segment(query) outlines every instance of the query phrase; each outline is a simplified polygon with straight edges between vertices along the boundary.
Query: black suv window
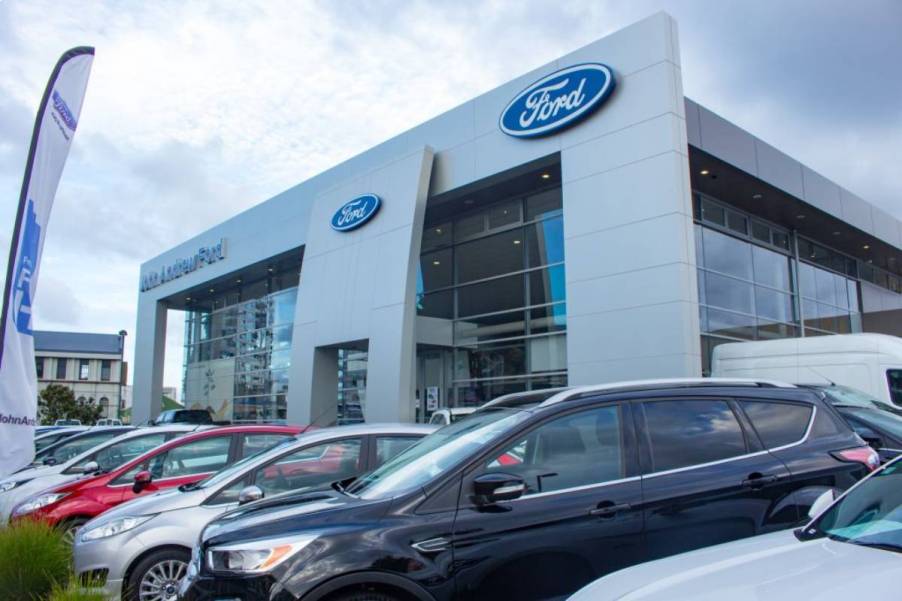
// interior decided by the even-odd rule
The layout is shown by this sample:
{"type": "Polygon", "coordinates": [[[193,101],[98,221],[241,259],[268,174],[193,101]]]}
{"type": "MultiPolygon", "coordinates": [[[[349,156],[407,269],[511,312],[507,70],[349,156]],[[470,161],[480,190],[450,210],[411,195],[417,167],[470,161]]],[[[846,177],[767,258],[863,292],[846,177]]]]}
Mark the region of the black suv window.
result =
{"type": "Polygon", "coordinates": [[[528,487],[527,494],[559,490],[574,487],[601,483],[621,478],[624,474],[624,465],[620,410],[618,405],[610,405],[564,416],[543,424],[505,449],[486,465],[487,471],[515,474],[523,477],[528,487]]]}
{"type": "Polygon", "coordinates": [[[898,406],[902,406],[902,369],[891,369],[887,371],[887,377],[891,399],[894,404],[898,406]]]}
{"type": "Polygon", "coordinates": [[[747,452],[746,442],[740,425],[728,402],[721,400],[677,400],[647,402],[643,404],[651,447],[654,471],[661,471],[701,464],[742,455],[747,452]]]}
{"type": "Polygon", "coordinates": [[[809,424],[812,410],[811,406],[794,404],[759,401],[741,401],[740,404],[747,415],[765,447],[769,449],[797,442],[804,436],[809,424]]]}

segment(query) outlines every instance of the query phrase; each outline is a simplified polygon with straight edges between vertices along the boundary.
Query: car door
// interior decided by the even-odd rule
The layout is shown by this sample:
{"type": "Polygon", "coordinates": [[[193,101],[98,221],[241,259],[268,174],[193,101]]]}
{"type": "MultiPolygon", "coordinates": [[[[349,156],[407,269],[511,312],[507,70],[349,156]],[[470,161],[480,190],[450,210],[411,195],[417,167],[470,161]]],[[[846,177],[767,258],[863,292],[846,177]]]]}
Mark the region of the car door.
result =
{"type": "Polygon", "coordinates": [[[502,598],[523,601],[562,600],[587,583],[607,573],[642,561],[645,553],[642,539],[641,486],[636,459],[634,431],[628,403],[608,403],[558,414],[497,447],[464,476],[452,538],[458,598],[473,601],[495,601],[502,598]],[[491,473],[511,474],[523,478],[528,488],[519,499],[487,506],[477,504],[472,494],[474,478],[491,473]]]}
{"type": "Polygon", "coordinates": [[[770,529],[791,527],[799,519],[795,507],[791,506],[781,513],[780,502],[792,489],[790,473],[783,463],[764,449],[753,433],[748,432],[738,408],[732,400],[721,398],[663,398],[643,401],[634,405],[640,434],[645,523],[649,560],[761,533],[770,529]]]}
{"type": "Polygon", "coordinates": [[[208,475],[225,467],[233,456],[234,439],[230,433],[217,436],[210,436],[185,442],[155,455],[148,460],[147,468],[152,476],[152,481],[137,494],[130,487],[125,490],[124,500],[153,493],[162,490],[198,481],[208,475]]]}

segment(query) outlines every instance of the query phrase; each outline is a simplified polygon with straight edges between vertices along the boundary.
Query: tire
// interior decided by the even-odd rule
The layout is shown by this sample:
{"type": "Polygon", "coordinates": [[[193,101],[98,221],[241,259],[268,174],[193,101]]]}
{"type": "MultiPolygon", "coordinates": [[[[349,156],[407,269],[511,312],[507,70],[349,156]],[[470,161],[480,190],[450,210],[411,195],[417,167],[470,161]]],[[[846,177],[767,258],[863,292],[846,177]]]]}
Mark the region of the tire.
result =
{"type": "Polygon", "coordinates": [[[163,548],[148,555],[135,565],[124,585],[123,601],[174,601],[177,597],[178,583],[185,576],[190,559],[190,554],[187,550],[178,548],[163,548]]]}
{"type": "Polygon", "coordinates": [[[62,523],[59,528],[63,535],[64,540],[70,548],[74,545],[76,531],[90,520],[87,518],[73,518],[62,523]]]}
{"type": "Polygon", "coordinates": [[[340,594],[334,597],[330,597],[330,601],[403,601],[403,599],[394,595],[377,591],[354,591],[348,593],[340,594]]]}

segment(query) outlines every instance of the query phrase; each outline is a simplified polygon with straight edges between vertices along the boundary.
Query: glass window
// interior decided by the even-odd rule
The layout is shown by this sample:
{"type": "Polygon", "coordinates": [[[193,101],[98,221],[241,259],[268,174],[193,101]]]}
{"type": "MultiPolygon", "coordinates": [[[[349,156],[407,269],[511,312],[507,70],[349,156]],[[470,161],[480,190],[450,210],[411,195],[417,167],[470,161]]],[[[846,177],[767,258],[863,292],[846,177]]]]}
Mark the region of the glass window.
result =
{"type": "Polygon", "coordinates": [[[712,202],[705,198],[701,198],[701,219],[718,225],[725,226],[726,224],[726,213],[724,208],[719,205],[712,202]]]}
{"type": "Polygon", "coordinates": [[[44,368],[44,362],[45,362],[43,357],[37,357],[35,360],[36,370],[36,374],[38,379],[43,379],[44,375],[43,376],[44,368]]]}
{"type": "Polygon", "coordinates": [[[743,234],[748,234],[748,222],[747,218],[737,213],[728,210],[727,217],[727,228],[743,234]]]}
{"type": "Polygon", "coordinates": [[[101,360],[101,381],[110,381],[111,377],[111,360],[101,360]]]}
{"type": "Polygon", "coordinates": [[[468,345],[491,340],[524,336],[526,333],[525,314],[523,310],[512,311],[514,312],[498,313],[455,321],[455,343],[468,345]]]}
{"type": "Polygon", "coordinates": [[[616,404],[571,414],[545,423],[501,451],[486,466],[487,473],[497,471],[521,476],[527,484],[527,494],[546,492],[602,483],[622,478],[625,470],[623,456],[620,409],[616,404]]]}
{"type": "Polygon", "coordinates": [[[564,264],[553,267],[529,272],[530,298],[530,305],[544,305],[566,300],[566,286],[564,264]]]}
{"type": "Polygon", "coordinates": [[[56,358],[56,379],[62,380],[66,379],[66,373],[67,359],[63,358],[56,358]]]}
{"type": "Polygon", "coordinates": [[[376,439],[376,467],[392,459],[416,443],[419,439],[415,437],[407,436],[378,436],[376,439]]]}
{"type": "Polygon", "coordinates": [[[902,370],[898,369],[887,370],[887,375],[890,397],[893,403],[898,406],[902,406],[902,370]]]}
{"type": "Polygon", "coordinates": [[[704,242],[705,268],[748,280],[752,280],[752,261],[751,252],[752,246],[748,243],[710,229],[703,229],[704,242]]]}
{"type": "Polygon", "coordinates": [[[707,317],[704,321],[707,333],[722,336],[752,340],[755,334],[756,318],[752,316],[717,310],[709,307],[705,312],[707,317]]]}
{"type": "Polygon", "coordinates": [[[154,478],[159,479],[182,477],[205,473],[215,472],[227,465],[228,461],[231,442],[231,435],[224,436],[213,436],[190,442],[171,449],[167,452],[156,456],[151,461],[150,470],[154,478]]]}
{"type": "MultiPolygon", "coordinates": [[[[454,252],[457,275],[457,282],[464,283],[506,273],[524,270],[524,235],[522,229],[516,229],[456,246],[454,252]]],[[[423,267],[425,273],[428,267],[424,262],[423,267]]]]}
{"type": "Polygon", "coordinates": [[[420,262],[420,275],[422,278],[422,291],[428,291],[453,285],[452,250],[449,248],[421,255],[420,262]]]}
{"type": "Polygon", "coordinates": [[[554,336],[546,336],[529,339],[529,356],[530,372],[535,373],[561,371],[567,369],[566,337],[562,335],[554,336]]]}
{"type": "Polygon", "coordinates": [[[765,285],[782,290],[789,291],[792,289],[789,262],[789,258],[784,255],[753,245],[754,278],[757,283],[765,285]]]}
{"type": "Polygon", "coordinates": [[[422,316],[449,319],[453,318],[454,308],[454,292],[450,290],[417,296],[417,313],[422,316]]]}
{"type": "Polygon", "coordinates": [[[530,221],[560,214],[562,209],[562,199],[561,188],[558,187],[553,189],[527,197],[526,202],[526,221],[530,221]]]}
{"type": "Polygon", "coordinates": [[[451,222],[446,222],[437,224],[424,228],[422,243],[422,250],[426,251],[448,245],[452,244],[452,226],[451,222]]]}
{"type": "Polygon", "coordinates": [[[750,314],[754,314],[754,290],[752,284],[732,278],[709,272],[705,274],[705,298],[708,306],[718,307],[750,314]]]}
{"type": "Polygon", "coordinates": [[[803,263],[798,263],[800,293],[804,296],[810,298],[816,298],[817,292],[817,288],[815,280],[815,268],[810,265],[803,263]]]}
{"type": "Polygon", "coordinates": [[[833,305],[838,305],[838,300],[836,297],[835,275],[825,270],[815,269],[816,297],[819,302],[825,303],[833,305]]]}
{"type": "MultiPolygon", "coordinates": [[[[117,468],[127,463],[164,443],[166,439],[166,433],[155,433],[147,435],[132,437],[112,444],[94,454],[80,463],[84,464],[90,461],[96,461],[103,471],[109,471],[117,468]]],[[[131,476],[124,479],[131,483],[135,474],[144,466],[137,466],[131,472],[131,476]]],[[[116,479],[118,481],[123,479],[125,475],[116,479]]]]}
{"type": "Polygon", "coordinates": [[[88,380],[89,376],[89,359],[79,359],[79,380],[88,380]]]}
{"type": "Polygon", "coordinates": [[[473,237],[484,232],[486,228],[484,213],[478,213],[473,215],[463,217],[455,221],[454,228],[454,236],[455,242],[473,237]]]}
{"type": "Polygon", "coordinates": [[[241,457],[249,457],[268,449],[292,437],[290,434],[281,434],[272,433],[268,434],[246,434],[242,436],[242,446],[241,457]]]}
{"type": "Polygon", "coordinates": [[[507,394],[526,391],[531,382],[535,388],[536,379],[529,380],[525,379],[512,379],[490,380],[462,383],[457,385],[455,389],[455,397],[458,406],[467,407],[477,407],[491,400],[507,394]]]}
{"type": "Polygon", "coordinates": [[[309,489],[322,486],[357,475],[360,469],[361,439],[346,439],[338,441],[333,441],[301,449],[279,458],[275,461],[255,471],[254,484],[262,489],[266,496],[291,491],[309,489]]]}
{"type": "Polygon", "coordinates": [[[470,348],[456,350],[456,379],[470,379],[489,378],[520,375],[526,373],[526,352],[525,341],[521,340],[476,345],[470,348]]]}
{"type": "Polygon", "coordinates": [[[755,290],[757,315],[775,321],[790,322],[794,321],[793,299],[791,295],[778,292],[768,288],[756,287],[755,290]]]}
{"type": "Polygon", "coordinates": [[[702,464],[741,455],[747,452],[745,440],[739,423],[726,401],[710,400],[649,401],[643,404],[652,451],[654,471],[661,471],[702,464]]]}
{"type": "Polygon", "coordinates": [[[752,221],[751,233],[752,237],[760,241],[770,244],[771,242],[771,231],[768,226],[760,222],[752,221]]]}
{"type": "Polygon", "coordinates": [[[812,410],[810,406],[793,404],[757,401],[740,401],[741,405],[766,448],[770,449],[797,442],[802,439],[809,425],[812,410]]]}
{"type": "Polygon", "coordinates": [[[529,310],[529,330],[531,334],[535,334],[562,331],[566,330],[566,303],[558,303],[553,305],[534,308],[529,310]]]}
{"type": "Polygon", "coordinates": [[[458,315],[462,317],[485,313],[495,312],[522,307],[524,303],[524,275],[514,275],[476,284],[464,286],[458,289],[458,315]]]}
{"type": "Polygon", "coordinates": [[[535,267],[564,261],[564,246],[563,223],[562,218],[555,218],[535,223],[526,227],[526,235],[528,251],[528,263],[530,267],[535,267]]]}
{"type": "Polygon", "coordinates": [[[493,206],[488,211],[488,226],[490,230],[510,225],[515,224],[521,221],[521,200],[515,200],[499,203],[493,206]]]}

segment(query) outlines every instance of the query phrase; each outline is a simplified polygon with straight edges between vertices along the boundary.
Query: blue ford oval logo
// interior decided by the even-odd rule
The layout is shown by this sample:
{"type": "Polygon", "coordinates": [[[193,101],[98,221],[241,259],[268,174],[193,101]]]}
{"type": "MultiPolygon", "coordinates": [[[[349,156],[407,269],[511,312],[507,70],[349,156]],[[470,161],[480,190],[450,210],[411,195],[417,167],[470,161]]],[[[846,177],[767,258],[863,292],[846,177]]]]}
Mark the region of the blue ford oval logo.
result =
{"type": "Polygon", "coordinates": [[[509,135],[522,138],[543,136],[564,128],[587,116],[596,109],[609,97],[615,86],[613,71],[604,64],[589,63],[572,66],[555,72],[532,84],[515,97],[502,112],[499,122],[500,130],[509,135]]]}
{"type": "Polygon", "coordinates": [[[336,211],[331,220],[331,226],[334,230],[343,232],[355,229],[363,225],[375,215],[381,206],[381,200],[376,194],[365,194],[347,202],[336,211]]]}

